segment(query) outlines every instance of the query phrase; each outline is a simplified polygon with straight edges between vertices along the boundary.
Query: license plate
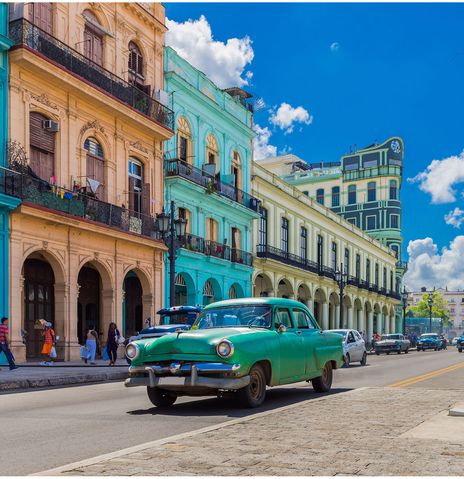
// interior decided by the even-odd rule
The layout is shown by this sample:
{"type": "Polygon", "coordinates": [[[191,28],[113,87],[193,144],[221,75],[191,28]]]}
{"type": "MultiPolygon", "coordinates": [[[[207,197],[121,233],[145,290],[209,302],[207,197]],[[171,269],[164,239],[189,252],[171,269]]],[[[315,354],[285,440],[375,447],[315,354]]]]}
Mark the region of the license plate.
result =
{"type": "Polygon", "coordinates": [[[163,378],[159,378],[158,386],[167,385],[184,385],[186,377],[161,377],[163,378]]]}

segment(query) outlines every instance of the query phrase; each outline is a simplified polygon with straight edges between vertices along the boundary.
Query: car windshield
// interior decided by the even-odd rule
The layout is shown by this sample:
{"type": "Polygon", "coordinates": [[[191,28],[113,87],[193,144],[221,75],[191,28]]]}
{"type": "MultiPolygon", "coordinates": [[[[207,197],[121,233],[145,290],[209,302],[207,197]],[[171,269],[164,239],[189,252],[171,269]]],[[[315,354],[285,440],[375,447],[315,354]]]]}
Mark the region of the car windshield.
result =
{"type": "Polygon", "coordinates": [[[341,335],[344,339],[346,337],[347,333],[347,331],[337,330],[331,330],[330,332],[341,335]]]}
{"type": "Polygon", "coordinates": [[[197,317],[197,313],[193,312],[176,312],[178,313],[173,313],[169,315],[162,315],[160,320],[160,324],[162,325],[181,324],[185,324],[192,325],[197,317]]]}
{"type": "Polygon", "coordinates": [[[208,309],[202,312],[195,322],[193,328],[198,329],[233,327],[241,326],[250,327],[269,328],[271,325],[271,307],[267,306],[242,305],[238,306],[227,306],[208,309]]]}
{"type": "Polygon", "coordinates": [[[401,339],[400,335],[392,334],[388,334],[386,335],[382,335],[381,338],[383,340],[396,340],[401,339]]]}
{"type": "Polygon", "coordinates": [[[429,338],[434,339],[438,339],[438,338],[437,334],[427,333],[428,334],[423,334],[422,333],[421,338],[425,339],[429,338]]]}

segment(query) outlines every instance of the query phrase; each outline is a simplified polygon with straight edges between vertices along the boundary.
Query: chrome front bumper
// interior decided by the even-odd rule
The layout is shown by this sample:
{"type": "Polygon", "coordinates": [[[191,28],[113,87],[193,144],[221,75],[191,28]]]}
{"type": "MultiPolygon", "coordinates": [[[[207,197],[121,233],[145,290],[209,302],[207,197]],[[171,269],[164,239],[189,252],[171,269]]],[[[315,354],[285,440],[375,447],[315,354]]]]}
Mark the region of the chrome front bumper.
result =
{"type": "Polygon", "coordinates": [[[217,374],[234,372],[240,369],[240,364],[231,365],[220,363],[204,363],[186,364],[174,363],[164,367],[158,365],[148,366],[131,366],[129,369],[129,377],[125,382],[126,387],[146,386],[153,387],[161,387],[181,389],[186,389],[196,387],[204,387],[213,389],[232,390],[240,389],[248,385],[251,377],[247,376],[236,378],[221,378],[204,376],[201,374],[217,374]]]}

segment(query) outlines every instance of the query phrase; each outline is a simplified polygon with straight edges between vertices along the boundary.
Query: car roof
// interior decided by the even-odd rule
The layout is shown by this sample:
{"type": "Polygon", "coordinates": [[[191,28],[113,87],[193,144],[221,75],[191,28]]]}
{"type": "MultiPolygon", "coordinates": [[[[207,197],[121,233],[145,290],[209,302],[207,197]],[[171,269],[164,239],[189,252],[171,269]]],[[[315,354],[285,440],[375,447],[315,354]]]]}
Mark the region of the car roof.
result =
{"type": "Polygon", "coordinates": [[[205,306],[205,310],[216,307],[229,306],[261,305],[266,306],[298,307],[306,309],[308,308],[302,303],[298,301],[290,299],[285,298],[265,297],[250,297],[248,298],[232,299],[215,302],[205,306]]]}
{"type": "Polygon", "coordinates": [[[175,313],[186,312],[201,312],[202,308],[201,306],[175,306],[173,307],[167,308],[163,308],[158,311],[157,310],[157,314],[162,315],[167,315],[175,313]]]}
{"type": "Polygon", "coordinates": [[[325,331],[339,331],[344,332],[357,331],[353,329],[347,329],[338,328],[334,329],[330,329],[325,331]]]}

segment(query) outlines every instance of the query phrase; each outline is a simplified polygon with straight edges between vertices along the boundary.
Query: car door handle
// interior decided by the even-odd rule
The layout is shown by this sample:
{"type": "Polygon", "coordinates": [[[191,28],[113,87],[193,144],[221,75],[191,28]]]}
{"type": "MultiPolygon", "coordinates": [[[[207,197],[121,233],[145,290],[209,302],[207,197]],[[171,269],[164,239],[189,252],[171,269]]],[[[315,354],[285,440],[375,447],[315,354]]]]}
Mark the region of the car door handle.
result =
{"type": "Polygon", "coordinates": [[[302,331],[301,330],[297,330],[296,333],[297,335],[301,335],[302,333],[302,331]]]}

